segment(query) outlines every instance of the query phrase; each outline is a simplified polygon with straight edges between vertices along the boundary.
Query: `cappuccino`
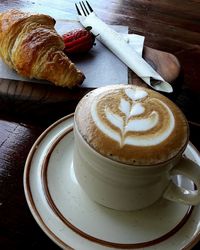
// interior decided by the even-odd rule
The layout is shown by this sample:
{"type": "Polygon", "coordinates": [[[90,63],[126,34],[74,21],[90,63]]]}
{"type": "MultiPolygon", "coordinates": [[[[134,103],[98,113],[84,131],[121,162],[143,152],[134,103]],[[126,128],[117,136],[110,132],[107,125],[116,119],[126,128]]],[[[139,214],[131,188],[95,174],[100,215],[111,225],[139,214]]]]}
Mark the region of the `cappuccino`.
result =
{"type": "Polygon", "coordinates": [[[108,87],[103,87],[92,91],[81,100],[78,105],[75,112],[74,127],[74,143],[73,162],[74,172],[77,180],[81,187],[90,198],[100,204],[113,209],[130,211],[144,208],[149,206],[161,198],[192,205],[200,204],[200,169],[198,165],[190,160],[181,156],[187,145],[189,136],[187,121],[182,113],[176,105],[164,96],[152,90],[130,85],[113,85],[108,87]],[[184,176],[194,183],[196,190],[186,190],[174,183],[173,178],[180,175],[184,176]]]}
{"type": "Polygon", "coordinates": [[[130,85],[114,85],[96,89],[87,94],[78,104],[75,115],[75,120],[78,131],[87,143],[97,152],[106,157],[119,162],[132,165],[143,166],[148,166],[162,163],[171,159],[178,154],[183,152],[188,142],[188,124],[183,114],[180,110],[174,103],[164,96],[156,92],[149,89],[130,85]]]}

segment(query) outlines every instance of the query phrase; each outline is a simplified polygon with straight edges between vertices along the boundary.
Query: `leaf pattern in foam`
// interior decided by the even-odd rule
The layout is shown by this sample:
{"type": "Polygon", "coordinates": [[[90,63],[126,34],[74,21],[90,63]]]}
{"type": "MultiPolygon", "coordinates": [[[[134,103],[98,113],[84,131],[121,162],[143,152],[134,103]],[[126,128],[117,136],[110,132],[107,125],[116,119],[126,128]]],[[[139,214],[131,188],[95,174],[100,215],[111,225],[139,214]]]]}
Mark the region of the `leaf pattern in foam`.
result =
{"type": "Polygon", "coordinates": [[[138,92],[132,90],[132,89],[128,89],[131,90],[126,92],[127,96],[131,99],[128,100],[121,98],[118,108],[125,116],[124,118],[122,117],[118,114],[113,113],[110,109],[111,108],[107,108],[105,113],[107,119],[111,124],[120,129],[122,135],[118,134],[121,138],[120,145],[122,146],[124,142],[126,131],[131,131],[138,130],[138,126],[137,129],[131,124],[135,121],[130,121],[130,118],[141,114],[145,111],[145,109],[142,104],[143,103],[138,102],[136,103],[135,101],[140,99],[146,97],[147,93],[147,92],[138,90],[138,92]]]}
{"type": "Polygon", "coordinates": [[[145,91],[140,89],[135,89],[137,90],[129,89],[130,88],[126,89],[125,88],[125,92],[127,96],[131,99],[135,101],[142,99],[148,95],[149,94],[145,91]]]}
{"type": "Polygon", "coordinates": [[[121,112],[125,114],[126,116],[127,117],[130,112],[130,103],[123,98],[122,98],[120,102],[119,108],[121,112]]]}
{"type": "Polygon", "coordinates": [[[98,117],[98,113],[96,107],[96,102],[92,106],[92,114],[93,118],[97,125],[103,132],[114,140],[118,142],[121,148],[126,144],[130,145],[145,146],[157,145],[164,140],[170,135],[173,130],[174,126],[174,119],[173,114],[166,104],[158,100],[156,101],[165,109],[169,116],[169,124],[168,128],[163,133],[162,129],[159,134],[154,134],[152,138],[148,138],[148,131],[157,125],[159,121],[159,112],[153,111],[149,114],[147,112],[145,116],[145,106],[144,107],[142,99],[147,97],[149,93],[144,90],[139,89],[135,90],[130,89],[126,89],[125,92],[128,98],[121,98],[119,103],[115,110],[122,111],[117,114],[113,112],[108,105],[104,110],[106,119],[108,123],[106,123],[101,117],[98,117]],[[128,132],[143,132],[143,137],[141,138],[137,133],[130,136],[128,132]],[[136,117],[138,116],[144,113],[141,117],[136,117]]]}
{"type": "Polygon", "coordinates": [[[112,113],[110,109],[108,107],[105,112],[107,120],[112,124],[117,127],[122,131],[124,126],[124,123],[123,118],[116,114],[112,113]]]}
{"type": "Polygon", "coordinates": [[[125,133],[129,131],[147,131],[153,128],[158,123],[159,117],[158,113],[154,111],[149,115],[149,117],[141,119],[133,120],[128,122],[125,129],[125,133]]]}
{"type": "Polygon", "coordinates": [[[140,103],[136,103],[136,104],[132,106],[132,108],[130,112],[130,118],[132,116],[136,116],[141,114],[144,113],[145,109],[143,105],[140,103]]]}
{"type": "Polygon", "coordinates": [[[122,98],[120,102],[119,108],[121,112],[125,114],[126,118],[126,121],[128,121],[128,119],[132,116],[136,116],[141,114],[144,113],[145,109],[141,103],[131,104],[123,98],[122,98]]]}

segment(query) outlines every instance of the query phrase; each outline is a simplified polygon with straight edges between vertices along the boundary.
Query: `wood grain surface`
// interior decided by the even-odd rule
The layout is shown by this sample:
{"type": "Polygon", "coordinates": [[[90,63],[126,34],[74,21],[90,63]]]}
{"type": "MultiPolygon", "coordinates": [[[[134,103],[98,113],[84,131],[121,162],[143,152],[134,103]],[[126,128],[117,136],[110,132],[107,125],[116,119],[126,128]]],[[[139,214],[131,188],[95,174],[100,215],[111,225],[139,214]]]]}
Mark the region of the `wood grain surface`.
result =
{"type": "MultiPolygon", "coordinates": [[[[23,188],[23,175],[24,165],[29,151],[34,142],[43,131],[53,122],[59,118],[73,111],[78,101],[86,92],[69,91],[51,86],[38,86],[40,89],[39,95],[35,87],[31,84],[27,88],[22,81],[14,84],[10,81],[4,80],[0,80],[0,88],[5,90],[0,96],[0,216],[0,249],[59,249],[43,232],[39,227],[33,218],[28,208],[25,198],[23,188]],[[15,96],[16,90],[20,93],[26,93],[24,99],[16,98],[12,98],[11,92],[15,96]],[[38,101],[28,98],[34,94],[37,97],[38,101]],[[49,102],[50,99],[54,101],[49,102]]],[[[92,6],[98,14],[100,18],[109,24],[124,25],[129,27],[130,32],[134,32],[145,36],[145,46],[151,48],[150,50],[145,48],[144,55],[146,59],[152,66],[159,65],[159,70],[168,70],[169,65],[167,62],[167,69],[162,67],[163,56],[171,61],[172,57],[174,64],[170,64],[172,67],[180,64],[181,68],[181,72],[177,71],[175,90],[173,94],[167,96],[173,100],[183,111],[189,121],[190,127],[190,141],[200,150],[200,70],[200,0],[194,0],[189,1],[183,0],[151,0],[115,0],[111,1],[101,0],[100,1],[90,0],[92,6]],[[166,52],[167,54],[158,53],[158,51],[166,52]],[[157,64],[153,63],[158,59],[157,64]]],[[[13,8],[21,9],[25,11],[32,11],[49,14],[57,18],[63,19],[67,17],[73,17],[77,14],[74,5],[75,1],[69,0],[58,0],[54,1],[48,0],[0,0],[0,12],[13,8]]],[[[132,72],[129,72],[130,79],[134,79],[134,84],[142,84],[140,79],[136,78],[132,72]]],[[[199,249],[200,245],[198,243],[194,249],[199,249]]]]}

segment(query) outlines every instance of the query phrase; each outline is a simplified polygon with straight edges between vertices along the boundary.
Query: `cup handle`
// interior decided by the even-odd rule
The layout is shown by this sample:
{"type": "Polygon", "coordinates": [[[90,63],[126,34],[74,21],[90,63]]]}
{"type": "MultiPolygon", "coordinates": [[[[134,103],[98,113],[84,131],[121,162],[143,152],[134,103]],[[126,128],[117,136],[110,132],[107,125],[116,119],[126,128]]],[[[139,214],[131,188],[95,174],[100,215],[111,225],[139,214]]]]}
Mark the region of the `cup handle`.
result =
{"type": "Polygon", "coordinates": [[[170,176],[180,175],[184,176],[188,178],[193,182],[195,186],[195,190],[188,190],[178,186],[171,180],[167,188],[164,193],[163,197],[169,200],[178,202],[189,205],[196,205],[200,203],[200,167],[196,163],[191,160],[186,158],[182,158],[178,163],[170,172],[170,176]]]}

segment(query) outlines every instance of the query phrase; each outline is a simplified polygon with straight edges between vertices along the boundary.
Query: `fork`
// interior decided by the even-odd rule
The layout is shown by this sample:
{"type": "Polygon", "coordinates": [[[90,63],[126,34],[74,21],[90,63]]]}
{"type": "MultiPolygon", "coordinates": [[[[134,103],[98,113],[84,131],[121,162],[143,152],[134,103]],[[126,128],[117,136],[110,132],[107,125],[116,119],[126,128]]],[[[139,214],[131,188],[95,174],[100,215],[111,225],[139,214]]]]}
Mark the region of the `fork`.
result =
{"type": "Polygon", "coordinates": [[[150,86],[156,90],[166,92],[172,92],[173,90],[170,84],[163,79],[138,53],[134,50],[122,36],[97,17],[95,13],[90,5],[87,0],[85,1],[80,1],[79,4],[75,4],[76,9],[79,16],[79,20],[84,27],[91,26],[92,28],[91,32],[96,36],[98,35],[97,39],[105,45],[109,49],[123,62],[141,78],[145,82],[150,86]],[[81,18],[84,17],[84,20],[81,18]]]}
{"type": "Polygon", "coordinates": [[[88,2],[89,1],[80,1],[79,4],[80,7],[77,6],[79,5],[75,3],[75,5],[78,15],[84,16],[88,16],[90,13],[94,12],[92,8],[88,2]]]}

